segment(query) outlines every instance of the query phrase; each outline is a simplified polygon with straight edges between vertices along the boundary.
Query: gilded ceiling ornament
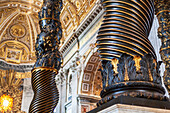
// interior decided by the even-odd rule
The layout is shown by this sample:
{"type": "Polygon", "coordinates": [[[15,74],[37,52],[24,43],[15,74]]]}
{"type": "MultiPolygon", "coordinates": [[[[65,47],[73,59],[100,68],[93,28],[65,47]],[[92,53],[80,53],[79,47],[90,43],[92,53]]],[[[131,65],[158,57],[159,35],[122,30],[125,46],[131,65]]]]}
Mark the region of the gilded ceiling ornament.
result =
{"type": "Polygon", "coordinates": [[[0,75],[0,99],[1,97],[0,102],[0,111],[4,113],[4,112],[7,113],[14,113],[18,112],[23,113],[25,112],[21,112],[21,108],[22,96],[22,90],[21,86],[22,82],[21,78],[16,78],[16,72],[13,70],[8,70],[9,71],[6,71],[5,75],[4,75],[1,70],[0,75]]]}
{"type": "Polygon", "coordinates": [[[0,57],[4,57],[5,53],[5,48],[3,47],[1,48],[0,49],[0,57]]]}
{"type": "MultiPolygon", "coordinates": [[[[76,31],[76,30],[80,24],[83,19],[85,19],[85,17],[92,9],[94,5],[99,4],[96,1],[98,0],[88,0],[84,1],[80,0],[65,0],[64,2],[64,6],[60,16],[61,17],[61,21],[63,30],[63,38],[66,38],[72,34],[74,34],[73,30],[74,31],[76,31]]],[[[66,39],[61,39],[64,40],[66,39]]]]}
{"type": "MultiPolygon", "coordinates": [[[[2,12],[3,14],[4,20],[3,18],[3,23],[0,27],[0,33],[2,37],[0,39],[1,43],[0,48],[0,55],[1,59],[5,60],[6,58],[5,59],[6,53],[5,55],[6,49],[3,49],[2,46],[4,46],[5,47],[8,42],[15,42],[13,43],[7,44],[11,46],[8,48],[14,48],[14,45],[12,44],[17,44],[16,48],[18,45],[22,44],[23,46],[22,48],[18,48],[16,49],[22,50],[21,62],[19,63],[34,63],[36,59],[34,55],[31,53],[35,53],[35,40],[39,31],[38,22],[39,21],[37,17],[38,17],[38,13],[34,14],[32,10],[31,13],[25,13],[21,12],[18,10],[16,9],[20,6],[16,7],[14,7],[9,0],[10,7],[8,8],[6,7],[1,9],[0,12],[0,20],[2,12]]],[[[0,0],[0,7],[3,6],[2,4],[6,1],[1,1],[0,0]]],[[[19,53],[16,58],[15,56],[13,60],[20,58],[19,57],[19,53]]],[[[18,64],[19,60],[17,60],[17,62],[18,64]]],[[[16,62],[12,62],[15,63],[17,63],[16,62]]],[[[10,52],[9,55],[10,57],[10,52]]],[[[10,62],[12,61],[7,61],[10,62]]],[[[16,4],[17,6],[17,3],[16,4]]],[[[5,3],[4,5],[5,6],[5,3]]],[[[27,10],[28,12],[28,9],[27,10]]]]}
{"type": "Polygon", "coordinates": [[[35,57],[35,52],[30,52],[30,49],[25,44],[15,40],[5,40],[7,41],[3,41],[0,45],[0,58],[8,62],[15,63],[15,64],[22,63],[32,63],[30,62],[34,63],[36,58],[35,57]]]}
{"type": "Polygon", "coordinates": [[[4,13],[0,12],[1,13],[0,18],[0,25],[3,21],[3,14],[4,13]]]}
{"type": "MultiPolygon", "coordinates": [[[[9,22],[8,20],[5,21],[5,25],[3,26],[1,31],[3,31],[2,38],[1,37],[0,52],[1,50],[0,56],[3,60],[14,63],[34,63],[36,59],[34,54],[31,53],[35,53],[35,41],[38,30],[38,26],[37,28],[35,23],[35,26],[34,23],[35,19],[37,23],[38,22],[34,16],[34,15],[29,14],[25,15],[21,13],[16,13],[14,14],[10,14],[12,15],[7,18],[9,18],[9,22]],[[20,54],[16,51],[20,51],[21,54],[19,55],[20,54]],[[6,28],[7,24],[9,27],[6,28]],[[9,50],[9,47],[10,48],[12,49],[9,50]],[[32,21],[33,19],[34,21],[32,21]],[[6,49],[7,47],[8,49],[6,49]]],[[[9,13],[11,13],[10,11],[9,13]]]]}
{"type": "Polygon", "coordinates": [[[14,47],[15,48],[10,48],[6,47],[6,54],[5,59],[6,61],[10,61],[16,63],[20,63],[21,62],[22,50],[18,49],[14,47]]]}
{"type": "Polygon", "coordinates": [[[10,34],[14,37],[21,38],[25,36],[26,32],[25,27],[21,24],[13,24],[15,25],[11,26],[10,30],[10,34]]]}
{"type": "Polygon", "coordinates": [[[78,1],[76,1],[76,6],[79,10],[80,6],[80,2],[78,1]]]}

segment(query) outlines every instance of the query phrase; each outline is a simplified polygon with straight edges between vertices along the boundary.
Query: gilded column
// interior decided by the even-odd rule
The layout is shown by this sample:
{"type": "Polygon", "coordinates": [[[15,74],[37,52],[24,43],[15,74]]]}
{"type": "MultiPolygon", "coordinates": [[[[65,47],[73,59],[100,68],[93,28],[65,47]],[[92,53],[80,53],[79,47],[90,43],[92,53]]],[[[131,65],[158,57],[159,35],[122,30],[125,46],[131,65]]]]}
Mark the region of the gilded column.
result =
{"type": "Polygon", "coordinates": [[[60,53],[58,49],[61,37],[62,37],[62,32],[60,20],[60,12],[62,8],[62,1],[60,0],[43,0],[43,5],[40,12],[39,13],[39,17],[40,21],[39,21],[41,32],[38,36],[36,42],[36,54],[37,58],[36,62],[32,71],[32,87],[34,92],[34,96],[31,104],[29,109],[29,113],[53,113],[54,110],[57,104],[59,99],[59,95],[55,81],[55,78],[61,65],[61,57],[60,53]]]}
{"type": "Polygon", "coordinates": [[[158,33],[158,37],[161,39],[162,45],[160,49],[160,51],[161,57],[165,65],[164,80],[164,82],[169,92],[170,95],[170,1],[168,0],[155,0],[155,10],[159,23],[158,33]]]}
{"type": "Polygon", "coordinates": [[[101,95],[102,99],[98,102],[98,106],[99,106],[107,102],[120,96],[127,96],[143,98],[148,98],[160,100],[168,100],[164,96],[165,92],[163,87],[162,87],[160,74],[159,73],[159,69],[160,63],[157,63],[155,52],[148,38],[152,24],[154,16],[154,0],[101,0],[103,6],[105,11],[103,22],[99,30],[97,38],[97,42],[98,51],[102,61],[102,68],[101,73],[102,71],[103,90],[101,91],[101,95]]]}

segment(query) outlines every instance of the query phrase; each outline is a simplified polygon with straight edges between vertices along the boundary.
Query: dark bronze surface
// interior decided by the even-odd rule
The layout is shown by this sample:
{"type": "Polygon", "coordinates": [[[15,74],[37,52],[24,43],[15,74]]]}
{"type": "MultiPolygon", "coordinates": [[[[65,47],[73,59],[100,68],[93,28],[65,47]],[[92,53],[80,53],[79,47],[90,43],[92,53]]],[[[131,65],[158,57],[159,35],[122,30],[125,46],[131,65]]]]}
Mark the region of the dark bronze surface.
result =
{"type": "Polygon", "coordinates": [[[102,3],[105,9],[104,19],[99,31],[97,38],[97,43],[98,51],[102,61],[102,67],[101,71],[102,75],[103,89],[101,92],[102,99],[99,101],[97,105],[100,106],[120,96],[125,96],[145,98],[159,100],[166,100],[168,99],[164,96],[165,92],[163,87],[162,87],[160,74],[159,69],[161,63],[159,61],[157,64],[156,56],[153,48],[148,38],[152,24],[154,16],[154,0],[102,0],[102,3]]]}
{"type": "Polygon", "coordinates": [[[54,70],[42,69],[38,69],[40,70],[33,70],[32,75],[32,86],[34,93],[34,98],[30,106],[29,113],[53,113],[53,111],[57,104],[59,99],[59,94],[58,90],[56,86],[55,80],[56,72],[52,71],[54,70]]]}
{"type": "Polygon", "coordinates": [[[34,66],[35,67],[50,67],[59,70],[61,63],[61,57],[60,53],[58,49],[62,35],[62,31],[61,24],[59,20],[60,12],[62,7],[62,3],[61,0],[44,0],[44,2],[40,12],[39,13],[39,20],[40,18],[39,25],[40,23],[41,32],[38,36],[36,42],[36,52],[37,60],[34,66]]]}
{"type": "Polygon", "coordinates": [[[138,57],[142,59],[140,59],[138,66],[140,66],[138,71],[137,65],[134,64],[138,62],[134,60],[135,57],[125,54],[123,54],[119,59],[117,63],[117,74],[114,70],[114,66],[112,62],[110,61],[105,61],[107,60],[102,61],[102,65],[103,69],[101,71],[102,75],[103,89],[101,92],[101,97],[103,98],[99,101],[97,105],[99,106],[110,101],[115,98],[119,97],[120,96],[127,96],[144,98],[160,100],[169,100],[164,96],[165,92],[165,91],[161,83],[161,78],[159,74],[159,63],[158,63],[153,59],[152,55],[148,54],[144,56],[138,57]]]}
{"type": "Polygon", "coordinates": [[[105,13],[103,23],[100,28],[99,31],[97,38],[97,44],[98,50],[102,59],[105,60],[110,60],[114,58],[118,58],[124,53],[131,55],[142,55],[146,54],[151,53],[154,58],[156,58],[156,56],[153,48],[149,40],[148,41],[148,36],[150,31],[154,15],[154,4],[153,0],[106,0],[102,0],[102,3],[104,7],[105,11],[105,13]]]}
{"type": "Polygon", "coordinates": [[[61,37],[62,37],[62,33],[61,24],[59,20],[60,18],[60,12],[62,8],[62,1],[60,0],[43,0],[43,5],[40,12],[39,13],[39,17],[40,21],[39,22],[41,30],[41,33],[38,35],[36,43],[36,54],[37,58],[36,62],[32,71],[32,85],[34,93],[34,96],[31,104],[29,109],[29,113],[53,113],[54,110],[58,102],[59,96],[59,95],[55,81],[55,77],[59,70],[61,65],[61,55],[58,49],[61,37]]]}

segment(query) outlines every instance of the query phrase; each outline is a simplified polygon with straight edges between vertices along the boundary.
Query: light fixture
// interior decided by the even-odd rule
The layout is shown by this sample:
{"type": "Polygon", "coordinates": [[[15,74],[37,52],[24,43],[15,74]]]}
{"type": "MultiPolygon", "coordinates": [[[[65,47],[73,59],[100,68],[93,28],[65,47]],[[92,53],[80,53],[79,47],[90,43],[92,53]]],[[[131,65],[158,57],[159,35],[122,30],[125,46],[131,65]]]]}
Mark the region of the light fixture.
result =
{"type": "Polygon", "coordinates": [[[0,99],[0,109],[2,112],[6,111],[4,112],[8,111],[11,111],[13,106],[13,97],[12,99],[9,95],[5,95],[5,94],[1,96],[0,99]]]}
{"type": "Polygon", "coordinates": [[[22,78],[18,78],[17,75],[17,73],[13,70],[8,70],[3,73],[0,72],[0,113],[24,113],[21,110],[22,95],[22,91],[23,91],[21,87],[22,82],[22,78]]]}

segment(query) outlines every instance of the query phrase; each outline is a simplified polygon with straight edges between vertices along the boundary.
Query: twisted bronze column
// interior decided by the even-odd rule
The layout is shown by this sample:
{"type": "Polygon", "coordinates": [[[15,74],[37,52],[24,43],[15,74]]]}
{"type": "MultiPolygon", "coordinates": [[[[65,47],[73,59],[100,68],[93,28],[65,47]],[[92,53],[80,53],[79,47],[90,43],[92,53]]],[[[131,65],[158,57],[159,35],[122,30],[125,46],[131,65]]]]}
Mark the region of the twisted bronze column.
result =
{"type": "Polygon", "coordinates": [[[164,73],[164,82],[169,92],[170,95],[170,1],[168,0],[155,0],[155,10],[159,23],[158,33],[158,37],[161,39],[162,45],[160,49],[160,51],[161,57],[163,61],[165,64],[165,69],[166,69],[164,73]]]}
{"type": "Polygon", "coordinates": [[[34,97],[31,104],[29,109],[29,113],[52,113],[54,110],[58,102],[59,96],[55,81],[55,77],[58,72],[60,68],[61,62],[61,57],[60,53],[58,49],[61,37],[62,37],[62,32],[60,20],[60,12],[62,8],[62,1],[60,0],[43,0],[43,5],[40,12],[39,13],[39,17],[40,21],[39,22],[41,30],[41,33],[38,35],[36,43],[36,54],[37,58],[36,62],[32,71],[32,85],[34,93],[34,97]]]}
{"type": "Polygon", "coordinates": [[[154,16],[154,0],[101,0],[102,3],[105,10],[104,19],[99,31],[97,38],[97,43],[98,51],[102,61],[102,65],[103,89],[101,93],[102,100],[98,102],[98,106],[120,96],[127,96],[145,98],[149,98],[161,100],[165,100],[168,99],[164,97],[165,91],[161,84],[161,78],[159,74],[159,65],[161,64],[156,62],[156,57],[155,52],[148,38],[152,24],[154,16]]]}

